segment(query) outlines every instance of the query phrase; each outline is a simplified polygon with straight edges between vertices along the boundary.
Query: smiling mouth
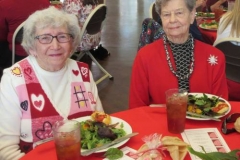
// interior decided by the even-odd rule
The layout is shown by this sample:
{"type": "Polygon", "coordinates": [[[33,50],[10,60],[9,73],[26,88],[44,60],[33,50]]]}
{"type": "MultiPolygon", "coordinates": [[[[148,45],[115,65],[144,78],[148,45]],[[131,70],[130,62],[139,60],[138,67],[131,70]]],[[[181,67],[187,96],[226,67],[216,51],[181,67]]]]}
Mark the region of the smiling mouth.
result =
{"type": "Polygon", "coordinates": [[[52,54],[49,56],[54,57],[58,57],[62,55],[63,54],[52,54]]]}
{"type": "Polygon", "coordinates": [[[178,29],[180,27],[170,27],[170,29],[178,29]]]}

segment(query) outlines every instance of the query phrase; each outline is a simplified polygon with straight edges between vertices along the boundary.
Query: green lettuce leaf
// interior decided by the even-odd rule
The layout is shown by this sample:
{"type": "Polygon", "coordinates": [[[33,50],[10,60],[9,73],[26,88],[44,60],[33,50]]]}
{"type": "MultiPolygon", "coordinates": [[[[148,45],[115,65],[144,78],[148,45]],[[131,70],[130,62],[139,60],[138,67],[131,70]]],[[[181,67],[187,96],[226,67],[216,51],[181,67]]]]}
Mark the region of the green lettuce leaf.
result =
{"type": "Polygon", "coordinates": [[[110,160],[115,160],[120,158],[123,157],[123,152],[117,148],[109,148],[104,155],[104,157],[108,158],[110,160]]]}
{"type": "Polygon", "coordinates": [[[202,146],[201,147],[203,151],[204,152],[200,152],[196,151],[191,147],[188,147],[189,152],[194,155],[202,159],[203,160],[239,160],[240,158],[240,150],[238,149],[231,151],[227,153],[218,152],[214,152],[206,153],[206,152],[202,146]]]}

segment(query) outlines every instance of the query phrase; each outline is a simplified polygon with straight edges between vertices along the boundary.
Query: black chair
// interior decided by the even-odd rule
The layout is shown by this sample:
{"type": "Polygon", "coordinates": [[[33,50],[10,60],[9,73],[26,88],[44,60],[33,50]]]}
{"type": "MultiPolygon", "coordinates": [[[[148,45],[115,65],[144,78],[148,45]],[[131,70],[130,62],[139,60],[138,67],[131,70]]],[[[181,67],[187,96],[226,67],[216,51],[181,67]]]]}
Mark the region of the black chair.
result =
{"type": "Polygon", "coordinates": [[[106,3],[105,0],[98,0],[98,4],[105,4],[106,3]]]}
{"type": "MultiPolygon", "coordinates": [[[[85,30],[86,30],[88,34],[93,35],[101,31],[102,26],[103,22],[104,21],[106,16],[107,8],[105,4],[101,4],[92,10],[85,22],[81,30],[80,36],[82,40],[82,36],[83,37],[85,30]]],[[[98,62],[94,57],[89,50],[77,52],[72,55],[75,56],[78,61],[85,55],[88,55],[91,59],[97,66],[103,73],[104,71],[104,76],[103,76],[96,81],[96,84],[100,83],[102,81],[107,78],[108,78],[111,80],[113,80],[113,76],[104,69],[98,62]]]]}
{"type": "Polygon", "coordinates": [[[233,81],[240,83],[240,38],[224,38],[215,42],[213,45],[214,46],[223,52],[226,58],[226,74],[227,78],[233,81]]]}
{"type": "Polygon", "coordinates": [[[160,18],[157,12],[156,11],[155,6],[155,2],[153,2],[150,6],[149,10],[149,14],[150,18],[154,19],[156,22],[159,22],[160,18]]]}

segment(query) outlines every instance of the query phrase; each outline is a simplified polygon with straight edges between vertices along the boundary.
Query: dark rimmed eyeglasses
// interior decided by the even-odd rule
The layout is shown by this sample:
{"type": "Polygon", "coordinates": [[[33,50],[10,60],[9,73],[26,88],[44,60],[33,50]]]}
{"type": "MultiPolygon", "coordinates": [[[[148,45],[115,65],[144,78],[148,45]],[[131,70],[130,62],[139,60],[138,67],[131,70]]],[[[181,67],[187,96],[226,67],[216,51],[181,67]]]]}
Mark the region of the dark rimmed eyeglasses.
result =
{"type": "Polygon", "coordinates": [[[236,132],[235,128],[230,128],[232,129],[227,128],[227,123],[233,123],[238,119],[236,118],[240,117],[240,113],[234,113],[232,114],[223,121],[222,126],[222,132],[225,134],[229,134],[235,132],[236,132]]]}
{"type": "Polygon", "coordinates": [[[40,35],[35,37],[34,39],[38,39],[39,42],[43,44],[50,44],[53,40],[53,38],[56,38],[59,43],[65,43],[70,41],[73,36],[70,34],[66,33],[62,33],[60,34],[59,34],[55,36],[53,36],[49,34],[40,35]]]}

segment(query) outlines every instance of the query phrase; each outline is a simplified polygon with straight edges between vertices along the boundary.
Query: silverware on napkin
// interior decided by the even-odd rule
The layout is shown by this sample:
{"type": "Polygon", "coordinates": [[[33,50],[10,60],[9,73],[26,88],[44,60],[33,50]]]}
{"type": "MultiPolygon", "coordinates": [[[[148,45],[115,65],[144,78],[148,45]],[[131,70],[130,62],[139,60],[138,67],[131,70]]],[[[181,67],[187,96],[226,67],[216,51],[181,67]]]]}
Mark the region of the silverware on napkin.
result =
{"type": "Polygon", "coordinates": [[[203,118],[208,118],[209,120],[220,121],[222,121],[218,118],[212,117],[210,116],[202,115],[195,113],[187,111],[186,114],[189,115],[190,115],[203,118]]]}
{"type": "Polygon", "coordinates": [[[102,146],[91,149],[89,149],[85,151],[81,152],[82,157],[83,156],[87,156],[97,151],[108,148],[109,147],[121,142],[125,140],[138,134],[139,133],[135,132],[130,134],[129,134],[122,137],[116,139],[109,143],[102,145],[102,146]]]}

